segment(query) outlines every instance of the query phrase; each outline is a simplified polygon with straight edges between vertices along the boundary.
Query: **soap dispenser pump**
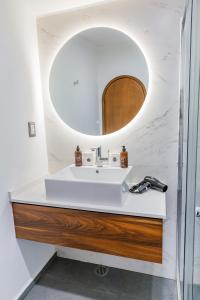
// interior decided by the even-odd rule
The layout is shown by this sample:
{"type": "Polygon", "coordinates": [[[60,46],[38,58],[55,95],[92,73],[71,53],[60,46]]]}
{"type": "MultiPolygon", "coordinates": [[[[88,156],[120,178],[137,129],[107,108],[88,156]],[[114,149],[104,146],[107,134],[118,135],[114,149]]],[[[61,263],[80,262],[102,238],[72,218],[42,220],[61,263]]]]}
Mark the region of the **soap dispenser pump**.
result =
{"type": "Polygon", "coordinates": [[[79,167],[82,166],[82,153],[79,146],[77,145],[75,153],[75,166],[79,167]]]}
{"type": "Polygon", "coordinates": [[[128,153],[125,146],[122,146],[122,150],[120,154],[120,164],[121,168],[128,168],[128,153]]]}

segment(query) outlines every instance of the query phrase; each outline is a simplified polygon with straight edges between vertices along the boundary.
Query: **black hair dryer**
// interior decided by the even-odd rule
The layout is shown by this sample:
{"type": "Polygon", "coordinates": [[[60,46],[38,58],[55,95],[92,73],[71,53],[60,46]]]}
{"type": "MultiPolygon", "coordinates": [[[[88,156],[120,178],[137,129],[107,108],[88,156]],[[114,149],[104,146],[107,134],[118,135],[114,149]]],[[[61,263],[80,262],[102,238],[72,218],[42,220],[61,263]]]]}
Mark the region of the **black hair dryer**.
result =
{"type": "Polygon", "coordinates": [[[166,192],[168,188],[169,187],[165,184],[159,181],[159,180],[155,178],[150,176],[146,176],[144,179],[144,181],[150,183],[151,187],[151,189],[158,190],[156,191],[166,192]]]}

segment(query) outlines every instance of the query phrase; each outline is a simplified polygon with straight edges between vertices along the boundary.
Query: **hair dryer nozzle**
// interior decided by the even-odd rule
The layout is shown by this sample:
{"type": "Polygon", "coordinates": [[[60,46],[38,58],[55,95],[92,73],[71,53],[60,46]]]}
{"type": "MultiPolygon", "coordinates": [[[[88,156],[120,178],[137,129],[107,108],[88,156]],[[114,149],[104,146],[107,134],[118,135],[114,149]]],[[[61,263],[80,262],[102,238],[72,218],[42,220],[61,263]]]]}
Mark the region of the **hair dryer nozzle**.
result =
{"type": "Polygon", "coordinates": [[[166,192],[168,188],[169,187],[165,184],[161,182],[157,179],[153,177],[149,176],[146,176],[144,179],[144,181],[149,182],[151,184],[151,188],[162,192],[166,192]]]}

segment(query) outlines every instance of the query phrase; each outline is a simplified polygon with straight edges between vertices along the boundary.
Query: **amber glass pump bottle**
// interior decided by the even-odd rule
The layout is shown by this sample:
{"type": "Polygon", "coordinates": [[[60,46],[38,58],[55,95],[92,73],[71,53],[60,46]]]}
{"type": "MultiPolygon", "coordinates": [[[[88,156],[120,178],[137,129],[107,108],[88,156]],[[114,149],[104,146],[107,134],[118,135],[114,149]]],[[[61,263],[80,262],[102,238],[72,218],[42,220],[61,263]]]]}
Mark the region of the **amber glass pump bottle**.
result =
{"type": "Polygon", "coordinates": [[[120,164],[121,168],[128,168],[128,153],[125,146],[122,146],[122,150],[120,154],[120,164]]]}
{"type": "Polygon", "coordinates": [[[82,166],[82,153],[79,146],[76,147],[75,156],[75,166],[79,167],[82,166]]]}

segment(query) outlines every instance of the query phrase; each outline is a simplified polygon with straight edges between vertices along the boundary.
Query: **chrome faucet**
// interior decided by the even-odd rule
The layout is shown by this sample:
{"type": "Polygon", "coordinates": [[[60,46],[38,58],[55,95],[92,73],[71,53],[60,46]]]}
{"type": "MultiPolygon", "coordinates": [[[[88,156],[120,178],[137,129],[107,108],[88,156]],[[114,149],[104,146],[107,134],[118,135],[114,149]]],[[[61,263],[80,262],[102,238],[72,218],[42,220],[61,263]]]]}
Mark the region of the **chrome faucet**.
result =
{"type": "Polygon", "coordinates": [[[97,146],[99,147],[95,147],[91,148],[91,151],[95,151],[96,155],[95,159],[96,163],[97,168],[98,167],[102,167],[103,166],[103,162],[104,162],[108,161],[109,157],[109,149],[108,152],[108,156],[106,157],[102,157],[101,148],[101,146],[97,146]]]}

